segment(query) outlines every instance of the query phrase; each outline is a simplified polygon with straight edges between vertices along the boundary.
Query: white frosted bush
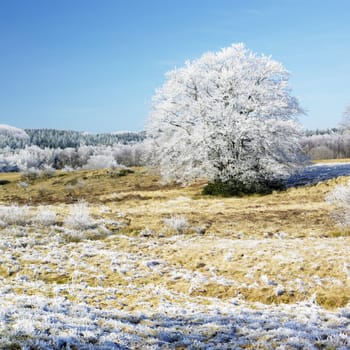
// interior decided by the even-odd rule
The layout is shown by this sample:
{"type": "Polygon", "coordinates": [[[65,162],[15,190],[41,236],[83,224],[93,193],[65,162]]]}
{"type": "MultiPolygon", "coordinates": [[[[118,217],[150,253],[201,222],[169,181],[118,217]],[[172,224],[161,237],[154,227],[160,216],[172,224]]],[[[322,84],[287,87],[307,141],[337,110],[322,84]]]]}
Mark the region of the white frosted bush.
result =
{"type": "Polygon", "coordinates": [[[179,234],[184,233],[185,230],[189,228],[189,224],[187,219],[181,216],[176,216],[168,218],[167,218],[162,221],[169,227],[174,230],[179,234]]]}
{"type": "Polygon", "coordinates": [[[29,207],[25,206],[21,206],[13,205],[9,206],[1,205],[0,208],[0,220],[1,226],[6,227],[4,226],[11,225],[25,225],[30,223],[32,215],[31,215],[29,207]]]}
{"type": "Polygon", "coordinates": [[[78,202],[71,207],[70,212],[67,218],[65,219],[64,224],[66,226],[73,229],[83,229],[96,228],[97,224],[95,220],[90,216],[90,210],[87,203],[85,202],[78,202]]]}
{"type": "Polygon", "coordinates": [[[42,169],[41,168],[41,172],[40,175],[48,177],[50,177],[54,176],[56,171],[52,166],[48,165],[44,165],[42,169]]]}
{"type": "Polygon", "coordinates": [[[93,169],[116,168],[118,165],[116,161],[112,155],[92,155],[88,160],[86,165],[83,166],[83,169],[93,170],[93,169]]]}
{"type": "Polygon", "coordinates": [[[22,176],[27,179],[32,180],[36,179],[40,174],[40,170],[34,167],[33,167],[26,169],[22,171],[22,176]]]}
{"type": "Polygon", "coordinates": [[[57,154],[57,152],[55,149],[45,148],[43,149],[37,146],[28,146],[23,149],[16,150],[12,157],[15,159],[16,165],[21,169],[19,170],[25,171],[33,169],[37,169],[41,168],[46,165],[51,167],[53,164],[57,154]]]}
{"type": "Polygon", "coordinates": [[[345,185],[340,185],[336,186],[334,190],[326,196],[326,201],[331,204],[335,206],[335,208],[332,213],[333,217],[340,226],[345,227],[350,226],[350,181],[345,185]]]}
{"type": "Polygon", "coordinates": [[[17,184],[18,186],[19,187],[23,189],[29,188],[27,187],[29,186],[28,182],[24,181],[22,181],[17,184]]]}
{"type": "Polygon", "coordinates": [[[56,171],[52,166],[48,165],[45,165],[40,168],[31,167],[23,171],[22,172],[23,177],[26,178],[33,180],[37,178],[38,177],[50,177],[54,176],[56,171]]]}
{"type": "Polygon", "coordinates": [[[37,215],[34,217],[33,221],[34,221],[39,224],[45,226],[52,225],[56,223],[57,216],[56,212],[53,211],[44,207],[40,207],[39,206],[37,215]]]}

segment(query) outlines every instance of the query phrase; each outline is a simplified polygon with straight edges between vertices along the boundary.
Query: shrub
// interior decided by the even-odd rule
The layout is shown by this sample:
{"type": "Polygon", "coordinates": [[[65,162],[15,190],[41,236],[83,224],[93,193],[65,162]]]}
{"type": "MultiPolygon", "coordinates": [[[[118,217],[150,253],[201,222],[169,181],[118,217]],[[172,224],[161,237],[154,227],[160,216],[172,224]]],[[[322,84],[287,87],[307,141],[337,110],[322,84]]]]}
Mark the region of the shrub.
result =
{"type": "Polygon", "coordinates": [[[45,207],[40,207],[39,206],[37,215],[34,217],[33,221],[41,225],[45,226],[52,225],[56,223],[57,216],[55,212],[45,207]]]}
{"type": "Polygon", "coordinates": [[[96,169],[113,168],[117,167],[118,165],[116,161],[112,155],[105,155],[101,154],[103,155],[93,155],[88,159],[87,164],[82,167],[83,169],[92,170],[96,169]]]}
{"type": "Polygon", "coordinates": [[[261,194],[268,194],[275,190],[280,190],[284,188],[284,185],[282,181],[263,181],[252,183],[246,183],[239,181],[233,181],[225,182],[219,180],[212,182],[208,183],[203,189],[203,195],[212,195],[228,197],[231,196],[243,196],[243,195],[256,193],[261,194]]]}
{"type": "Polygon", "coordinates": [[[45,178],[50,178],[54,176],[56,172],[56,170],[52,167],[48,165],[44,165],[40,172],[40,176],[44,177],[45,178]]]}
{"type": "Polygon", "coordinates": [[[117,177],[128,176],[126,175],[130,174],[134,173],[134,170],[127,168],[121,168],[121,169],[113,173],[112,172],[112,177],[117,177]]]}
{"type": "Polygon", "coordinates": [[[25,225],[30,223],[31,221],[31,215],[29,207],[25,206],[21,206],[13,205],[9,206],[1,205],[0,208],[0,218],[1,226],[6,227],[4,226],[11,225],[25,225]]]}
{"type": "Polygon", "coordinates": [[[22,172],[21,179],[24,181],[33,181],[37,179],[40,173],[40,171],[38,169],[34,168],[30,168],[22,172]]]}
{"type": "Polygon", "coordinates": [[[164,219],[163,222],[172,229],[174,230],[179,234],[185,233],[184,232],[185,230],[189,228],[189,224],[186,218],[185,218],[181,216],[175,216],[177,217],[172,217],[164,219]]]}
{"type": "Polygon", "coordinates": [[[18,182],[17,186],[23,189],[27,189],[29,185],[26,181],[21,181],[19,182],[18,182]]]}
{"type": "Polygon", "coordinates": [[[345,185],[339,185],[335,187],[335,189],[326,196],[326,201],[331,204],[335,207],[332,212],[332,216],[335,220],[339,226],[346,227],[350,226],[350,181],[345,185]]]}
{"type": "Polygon", "coordinates": [[[70,211],[69,216],[65,219],[64,224],[66,226],[73,229],[83,229],[96,228],[97,224],[95,220],[90,216],[90,210],[87,203],[85,202],[78,202],[71,207],[70,211]]]}

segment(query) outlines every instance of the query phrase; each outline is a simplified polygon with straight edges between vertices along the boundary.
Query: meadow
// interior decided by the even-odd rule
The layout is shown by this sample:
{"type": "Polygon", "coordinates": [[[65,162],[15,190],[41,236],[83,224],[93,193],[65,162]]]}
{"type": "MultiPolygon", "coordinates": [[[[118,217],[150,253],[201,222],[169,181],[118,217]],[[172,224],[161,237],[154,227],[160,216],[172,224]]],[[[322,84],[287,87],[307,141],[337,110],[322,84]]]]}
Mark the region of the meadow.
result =
{"type": "Polygon", "coordinates": [[[0,180],[0,349],[350,349],[350,284],[349,231],[338,227],[332,217],[332,208],[324,198],[336,185],[347,183],[348,177],[340,177],[309,186],[294,187],[269,194],[226,198],[201,195],[205,182],[199,182],[187,187],[164,185],[156,174],[145,168],[89,170],[43,174],[0,173],[0,180]]]}

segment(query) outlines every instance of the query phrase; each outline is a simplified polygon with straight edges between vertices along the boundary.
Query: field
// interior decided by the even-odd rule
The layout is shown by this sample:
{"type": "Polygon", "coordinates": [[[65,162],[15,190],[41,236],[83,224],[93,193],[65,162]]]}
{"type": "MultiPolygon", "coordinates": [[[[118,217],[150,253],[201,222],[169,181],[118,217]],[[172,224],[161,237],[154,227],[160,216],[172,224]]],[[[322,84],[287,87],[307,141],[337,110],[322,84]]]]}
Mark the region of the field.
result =
{"type": "Polygon", "coordinates": [[[349,178],[341,177],[310,186],[294,188],[268,195],[233,198],[208,197],[201,194],[204,183],[198,183],[189,187],[165,186],[155,174],[145,168],[135,168],[131,171],[111,170],[60,172],[38,176],[17,174],[0,174],[0,277],[0,348],[9,349],[350,349],[350,235],[348,231],[337,227],[331,216],[332,209],[324,197],[338,184],[347,182],[349,178]]]}

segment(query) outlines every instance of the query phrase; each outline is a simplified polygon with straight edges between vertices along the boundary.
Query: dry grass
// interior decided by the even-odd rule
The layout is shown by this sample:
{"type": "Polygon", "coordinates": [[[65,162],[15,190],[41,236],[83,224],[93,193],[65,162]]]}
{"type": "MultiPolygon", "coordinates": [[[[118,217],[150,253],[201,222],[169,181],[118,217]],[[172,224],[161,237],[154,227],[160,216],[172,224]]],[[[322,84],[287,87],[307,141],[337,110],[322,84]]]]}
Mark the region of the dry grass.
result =
{"type": "Polygon", "coordinates": [[[339,159],[325,159],[317,160],[313,160],[313,163],[319,164],[336,163],[350,163],[350,159],[348,158],[343,158],[339,159]]]}
{"type": "MultiPolygon", "coordinates": [[[[343,268],[350,263],[347,248],[350,242],[349,233],[338,228],[330,217],[330,207],[324,201],[325,195],[337,184],[346,182],[347,178],[340,178],[316,185],[302,188],[294,188],[264,196],[249,196],[241,198],[223,198],[202,196],[201,191],[204,184],[199,183],[187,188],[176,186],[163,186],[156,175],[144,168],[136,168],[134,173],[121,176],[110,170],[82,171],[67,173],[60,172],[49,178],[23,179],[20,174],[0,174],[0,181],[7,180],[0,188],[0,199],[3,204],[49,204],[57,209],[62,224],[69,204],[83,199],[91,204],[93,217],[108,220],[121,220],[123,228],[110,229],[115,234],[99,242],[103,242],[103,251],[83,260],[86,267],[95,267],[97,274],[80,267],[78,275],[76,265],[67,263],[60,266],[47,266],[36,275],[32,267],[40,262],[19,258],[20,270],[32,279],[38,279],[49,285],[64,284],[76,279],[92,288],[100,286],[107,288],[118,287],[121,291],[116,301],[90,295],[87,301],[93,304],[100,303],[109,307],[124,307],[129,310],[139,309],[143,302],[156,306],[164,296],[149,295],[149,289],[156,285],[187,298],[215,297],[224,300],[241,296],[246,300],[267,303],[291,303],[311,298],[316,292],[316,299],[322,306],[333,308],[346,305],[350,299],[350,281],[343,268]],[[186,218],[190,227],[181,235],[165,224],[164,219],[176,216],[186,218]],[[125,258],[125,271],[116,273],[110,266],[110,257],[102,252],[117,252],[125,258]],[[103,214],[98,210],[102,204],[108,209],[103,214]],[[130,256],[136,259],[128,262],[130,256]],[[154,261],[155,266],[146,263],[154,261]]],[[[50,248],[43,245],[38,248],[40,255],[49,254],[50,248]]],[[[1,269],[0,275],[5,278],[12,278],[7,269],[1,269]]],[[[26,288],[27,292],[39,294],[43,292],[26,288]]],[[[53,290],[49,287],[45,292],[49,297],[53,290]]]]}
{"type": "Polygon", "coordinates": [[[264,196],[249,196],[241,198],[228,198],[210,197],[201,195],[202,183],[186,188],[178,186],[163,186],[157,176],[142,168],[137,168],[135,173],[120,177],[114,175],[113,171],[104,170],[94,171],[82,171],[70,173],[60,173],[50,178],[39,178],[28,182],[24,188],[20,174],[0,174],[0,181],[9,180],[9,184],[0,186],[0,198],[3,203],[36,204],[67,204],[83,200],[93,204],[107,204],[112,208],[120,210],[130,217],[131,222],[127,231],[136,233],[146,227],[159,232],[166,230],[162,219],[176,215],[185,216],[190,222],[193,228],[199,228],[219,236],[235,237],[239,232],[243,233],[248,237],[261,237],[265,234],[272,235],[281,231],[287,232],[291,237],[326,236],[332,236],[338,231],[329,215],[329,207],[324,201],[324,197],[335,184],[347,182],[344,178],[333,180],[314,186],[293,189],[264,196]]]}

